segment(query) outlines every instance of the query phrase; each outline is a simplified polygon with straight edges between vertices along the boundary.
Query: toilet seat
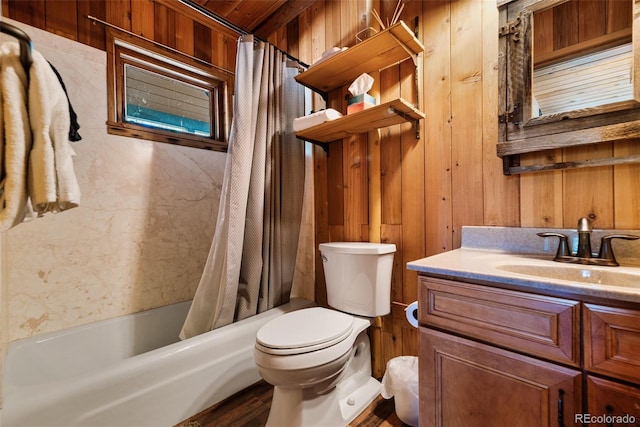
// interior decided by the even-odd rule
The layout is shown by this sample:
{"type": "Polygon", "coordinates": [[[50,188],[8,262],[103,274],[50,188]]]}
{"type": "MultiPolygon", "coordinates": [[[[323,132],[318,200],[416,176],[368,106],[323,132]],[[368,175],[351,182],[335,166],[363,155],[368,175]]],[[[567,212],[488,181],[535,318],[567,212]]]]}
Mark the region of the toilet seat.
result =
{"type": "Polygon", "coordinates": [[[275,355],[294,355],[322,350],[335,345],[343,341],[351,335],[354,325],[354,320],[353,316],[337,311],[319,307],[313,307],[285,314],[265,324],[258,332],[256,338],[256,348],[265,353],[275,355]]]}

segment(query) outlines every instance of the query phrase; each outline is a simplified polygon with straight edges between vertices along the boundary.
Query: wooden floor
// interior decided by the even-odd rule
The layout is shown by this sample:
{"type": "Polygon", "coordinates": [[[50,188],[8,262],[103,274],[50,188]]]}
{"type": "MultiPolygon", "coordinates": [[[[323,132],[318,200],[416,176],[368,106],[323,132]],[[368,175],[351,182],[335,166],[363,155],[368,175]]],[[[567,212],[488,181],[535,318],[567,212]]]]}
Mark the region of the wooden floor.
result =
{"type": "MultiPolygon", "coordinates": [[[[273,386],[261,381],[218,404],[180,423],[175,427],[263,427],[266,423],[270,407],[273,390],[273,386]]],[[[372,404],[349,425],[349,427],[401,427],[406,425],[399,420],[395,413],[393,399],[386,400],[379,396],[372,404]]]]}

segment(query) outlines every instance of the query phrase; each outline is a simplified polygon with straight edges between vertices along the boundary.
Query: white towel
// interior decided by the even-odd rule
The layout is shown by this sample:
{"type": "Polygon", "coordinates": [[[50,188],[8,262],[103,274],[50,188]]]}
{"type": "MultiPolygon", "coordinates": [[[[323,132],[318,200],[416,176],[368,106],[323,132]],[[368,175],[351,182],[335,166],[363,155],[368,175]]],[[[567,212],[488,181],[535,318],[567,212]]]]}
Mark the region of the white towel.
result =
{"type": "Polygon", "coordinates": [[[341,48],[337,47],[333,47],[329,49],[322,53],[321,58],[318,59],[309,66],[309,68],[313,68],[312,67],[321,63],[335,55],[344,51],[347,50],[347,47],[343,47],[341,48]]]}
{"type": "Polygon", "coordinates": [[[80,190],[75,174],[72,158],[75,154],[68,140],[70,120],[67,97],[50,65],[38,51],[32,51],[33,63],[30,69],[29,98],[29,119],[33,136],[33,146],[30,157],[28,178],[29,194],[34,211],[41,215],[47,212],[58,212],[78,206],[80,202],[80,190]]]}
{"type": "Polygon", "coordinates": [[[26,75],[19,59],[19,44],[14,42],[5,42],[0,47],[0,106],[2,110],[0,117],[0,175],[2,179],[0,186],[0,232],[7,230],[23,221],[27,210],[27,167],[28,155],[31,148],[31,135],[28,122],[26,105],[27,87],[26,75]]]}
{"type": "Polygon", "coordinates": [[[341,113],[334,109],[329,108],[329,109],[324,110],[313,113],[307,116],[296,118],[293,121],[293,129],[297,132],[308,128],[314,126],[318,125],[330,120],[334,120],[343,116],[341,113]]]}

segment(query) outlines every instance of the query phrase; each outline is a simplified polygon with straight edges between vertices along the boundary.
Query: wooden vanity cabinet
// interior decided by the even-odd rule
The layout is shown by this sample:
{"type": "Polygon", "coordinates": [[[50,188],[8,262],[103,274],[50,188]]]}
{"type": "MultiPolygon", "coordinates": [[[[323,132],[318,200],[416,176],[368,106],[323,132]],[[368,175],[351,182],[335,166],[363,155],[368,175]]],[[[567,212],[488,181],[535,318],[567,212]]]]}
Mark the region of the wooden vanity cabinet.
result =
{"type": "Polygon", "coordinates": [[[640,388],[621,383],[589,375],[587,377],[587,413],[593,415],[612,415],[618,417],[623,417],[633,415],[635,419],[631,422],[616,423],[611,425],[622,426],[640,426],[640,388]]]}
{"type": "Polygon", "coordinates": [[[566,426],[583,425],[585,415],[635,415],[633,426],[640,425],[640,311],[587,303],[571,299],[429,277],[420,275],[419,280],[420,368],[420,426],[484,427],[489,426],[566,426]]]}
{"type": "Polygon", "coordinates": [[[631,414],[635,416],[635,422],[621,425],[640,426],[640,310],[626,309],[604,305],[583,304],[584,346],[584,364],[587,374],[587,405],[589,414],[606,414],[620,416],[631,414]],[[611,378],[612,380],[595,377],[599,374],[611,378]]]}
{"type": "Polygon", "coordinates": [[[580,407],[581,375],[579,371],[539,360],[449,334],[426,328],[420,328],[420,426],[456,426],[475,427],[498,426],[573,426],[573,415],[580,407]]]}
{"type": "Polygon", "coordinates": [[[585,350],[584,354],[586,370],[591,373],[606,375],[623,380],[634,382],[640,381],[640,310],[625,309],[603,305],[584,304],[583,310],[584,330],[585,341],[584,346],[585,350]]]}

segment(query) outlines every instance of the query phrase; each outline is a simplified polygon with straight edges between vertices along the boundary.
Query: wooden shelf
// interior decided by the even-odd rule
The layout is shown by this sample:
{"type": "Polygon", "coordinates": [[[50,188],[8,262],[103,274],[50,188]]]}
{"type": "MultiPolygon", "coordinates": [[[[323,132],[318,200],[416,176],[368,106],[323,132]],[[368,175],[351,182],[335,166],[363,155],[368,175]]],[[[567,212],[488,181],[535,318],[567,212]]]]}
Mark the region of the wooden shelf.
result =
{"type": "Polygon", "coordinates": [[[373,129],[386,127],[411,121],[417,121],[424,118],[424,114],[402,98],[400,98],[364,110],[359,112],[344,116],[338,119],[325,122],[319,125],[302,130],[296,133],[297,138],[323,145],[326,143],[345,138],[355,134],[367,132],[373,129]]]}
{"type": "MultiPolygon", "coordinates": [[[[417,55],[424,51],[424,47],[404,22],[400,21],[387,29],[327,59],[295,77],[297,82],[325,96],[330,91],[348,84],[364,73],[381,70],[410,58],[417,67],[417,55]]],[[[344,116],[295,133],[297,138],[318,144],[327,149],[327,143],[372,130],[408,122],[417,122],[425,117],[424,113],[403,99],[399,98],[353,114],[344,116]]],[[[420,129],[416,123],[416,132],[420,129]]]]}
{"type": "Polygon", "coordinates": [[[412,59],[416,65],[416,55],[424,51],[424,47],[404,22],[400,21],[392,26],[312,67],[295,77],[296,81],[305,86],[324,95],[331,90],[350,83],[362,74],[387,68],[390,66],[408,59],[412,59]]]}

